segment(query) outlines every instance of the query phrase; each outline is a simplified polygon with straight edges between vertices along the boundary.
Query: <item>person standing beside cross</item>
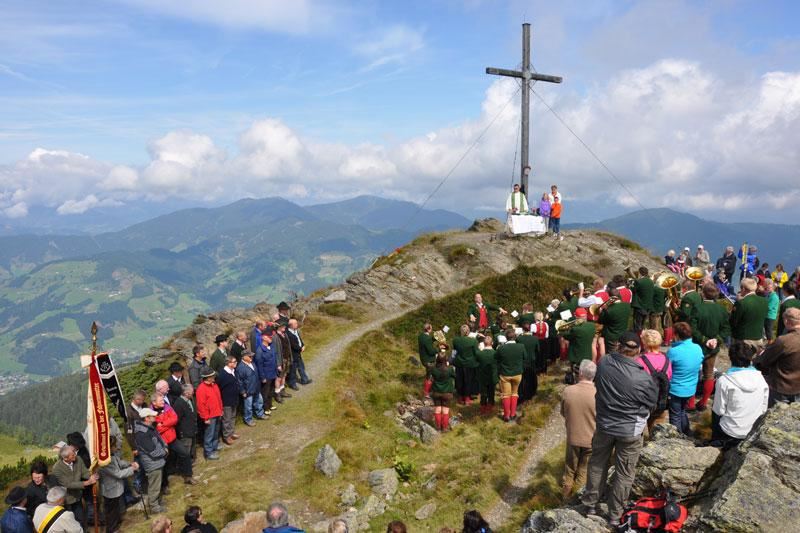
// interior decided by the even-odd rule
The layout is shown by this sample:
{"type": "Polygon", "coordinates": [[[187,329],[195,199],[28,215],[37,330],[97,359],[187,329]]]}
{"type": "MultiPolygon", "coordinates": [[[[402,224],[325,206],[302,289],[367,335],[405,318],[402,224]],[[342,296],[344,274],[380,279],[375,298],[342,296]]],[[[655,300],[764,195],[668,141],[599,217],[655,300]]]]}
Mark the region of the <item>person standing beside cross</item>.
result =
{"type": "Polygon", "coordinates": [[[525,213],[529,211],[527,200],[524,194],[521,192],[519,184],[514,184],[513,191],[509,196],[506,203],[506,209],[507,213],[514,215],[525,213]]]}

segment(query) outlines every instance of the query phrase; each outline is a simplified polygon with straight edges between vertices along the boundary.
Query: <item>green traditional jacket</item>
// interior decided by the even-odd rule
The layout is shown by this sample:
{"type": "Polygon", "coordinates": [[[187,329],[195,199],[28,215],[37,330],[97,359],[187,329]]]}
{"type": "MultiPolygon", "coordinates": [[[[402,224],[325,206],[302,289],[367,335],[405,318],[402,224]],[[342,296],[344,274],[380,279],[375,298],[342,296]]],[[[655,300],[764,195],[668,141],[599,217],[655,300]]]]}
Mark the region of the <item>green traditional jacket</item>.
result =
{"type": "Polygon", "coordinates": [[[495,357],[495,349],[487,348],[478,352],[478,360],[479,364],[478,371],[478,381],[482,389],[495,384],[499,382],[497,364],[495,357]]]}
{"type": "MultiPolygon", "coordinates": [[[[467,316],[468,322],[470,315],[475,316],[476,322],[480,320],[480,315],[478,305],[474,302],[469,305],[467,316]]],[[[493,322],[490,312],[495,311],[499,311],[500,307],[486,302],[483,302],[485,309],[486,307],[488,324],[491,326],[493,322]]]]}
{"type": "Polygon", "coordinates": [[[477,357],[479,351],[478,348],[478,344],[475,338],[464,336],[456,336],[453,341],[453,349],[456,350],[456,358],[455,356],[454,366],[466,368],[477,368],[479,364],[477,357]]]}
{"type": "Polygon", "coordinates": [[[628,329],[628,325],[632,312],[631,304],[620,301],[611,304],[602,310],[598,320],[599,323],[603,325],[602,336],[606,341],[615,342],[619,341],[622,334],[628,329]]]}
{"type": "Polygon", "coordinates": [[[584,322],[584,323],[574,326],[562,336],[569,341],[568,357],[569,361],[576,364],[583,360],[592,358],[592,346],[595,333],[595,325],[591,322],[584,322]]]}
{"type": "Polygon", "coordinates": [[[425,332],[421,332],[418,337],[418,351],[421,363],[424,365],[429,365],[434,363],[437,355],[437,351],[434,345],[432,336],[425,332]]]}
{"type": "Polygon", "coordinates": [[[650,312],[653,310],[654,293],[654,282],[648,277],[641,277],[634,280],[632,303],[632,307],[635,309],[639,309],[650,312]]]}
{"type": "Polygon", "coordinates": [[[795,297],[787,298],[780,306],[777,322],[777,335],[779,336],[785,334],[785,325],[783,321],[783,314],[787,309],[792,308],[800,308],[800,300],[795,297]]]}
{"type": "Polygon", "coordinates": [[[529,312],[531,313],[525,313],[520,315],[517,320],[517,323],[521,326],[526,323],[531,324],[535,323],[534,312],[529,312]]]}
{"type": "Polygon", "coordinates": [[[666,307],[667,295],[667,291],[656,285],[654,285],[653,292],[652,308],[651,313],[662,314],[665,312],[666,307]]]}
{"type": "Polygon", "coordinates": [[[767,315],[768,307],[767,299],[756,294],[749,294],[735,303],[730,317],[731,338],[738,340],[761,340],[764,327],[764,321],[767,315]]]}
{"type": "Polygon", "coordinates": [[[526,333],[518,336],[517,335],[516,342],[524,346],[526,351],[526,356],[523,362],[523,368],[533,368],[539,351],[539,340],[535,335],[526,333]]]}
{"type": "Polygon", "coordinates": [[[704,355],[716,355],[719,351],[724,339],[731,335],[728,312],[724,307],[716,302],[711,300],[704,300],[697,309],[696,316],[696,325],[693,329],[692,334],[693,341],[701,347],[704,355]],[[715,338],[718,342],[717,346],[713,351],[706,346],[707,341],[715,338]]]}
{"type": "Polygon", "coordinates": [[[222,371],[222,369],[225,365],[227,356],[219,347],[213,353],[211,357],[209,362],[209,366],[218,373],[222,371]]]}
{"type": "Polygon", "coordinates": [[[495,355],[497,363],[497,368],[499,376],[514,376],[523,374],[523,361],[527,356],[525,348],[522,344],[518,344],[513,340],[502,345],[496,350],[495,355]]]}
{"type": "Polygon", "coordinates": [[[431,375],[433,382],[431,391],[437,393],[453,393],[455,389],[455,368],[448,366],[444,368],[433,368],[431,371],[431,375]]]}
{"type": "Polygon", "coordinates": [[[702,304],[702,296],[695,290],[690,291],[685,293],[681,299],[678,311],[678,321],[688,322],[694,329],[695,324],[697,308],[702,304]]]}

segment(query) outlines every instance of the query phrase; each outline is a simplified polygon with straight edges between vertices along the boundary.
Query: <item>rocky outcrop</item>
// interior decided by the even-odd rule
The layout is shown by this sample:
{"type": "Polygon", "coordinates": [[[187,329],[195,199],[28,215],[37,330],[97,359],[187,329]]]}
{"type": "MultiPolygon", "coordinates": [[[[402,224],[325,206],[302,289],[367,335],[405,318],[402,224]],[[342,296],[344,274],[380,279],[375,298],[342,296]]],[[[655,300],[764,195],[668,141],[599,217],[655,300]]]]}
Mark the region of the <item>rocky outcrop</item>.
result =
{"type": "Polygon", "coordinates": [[[690,510],[697,515],[697,531],[771,532],[800,530],[800,404],[788,405],[779,404],[771,409],[759,425],[742,445],[727,453],[721,468],[719,476],[711,486],[711,491],[690,510]]]}
{"type": "Polygon", "coordinates": [[[532,514],[522,528],[520,533],[540,533],[544,532],[563,533],[605,533],[610,531],[603,519],[597,516],[591,516],[585,517],[572,509],[561,508],[542,511],[537,511],[532,514]]]}
{"type": "MultiPolygon", "coordinates": [[[[586,275],[606,276],[620,272],[626,265],[643,265],[656,272],[663,266],[647,254],[632,248],[629,242],[612,235],[590,231],[567,231],[564,240],[555,246],[550,238],[505,238],[503,223],[493,219],[478,220],[468,231],[454,231],[423,236],[378,261],[373,268],[352,274],[344,283],[292,303],[292,315],[302,318],[326,302],[347,302],[341,305],[366,306],[372,312],[416,307],[430,300],[473,285],[486,277],[505,274],[521,265],[538,266],[552,265],[563,266],[586,275]],[[453,250],[480,250],[479,254],[469,255],[468,264],[458,261],[451,263],[453,250]]],[[[179,332],[160,346],[150,349],[142,358],[150,365],[170,360],[190,360],[192,347],[199,342],[211,348],[217,334],[231,335],[240,330],[249,332],[256,318],[270,318],[276,311],[275,306],[262,303],[250,309],[237,309],[197,316],[190,326],[179,332]]]]}
{"type": "Polygon", "coordinates": [[[654,427],[650,441],[643,448],[640,456],[632,489],[632,495],[639,496],[657,494],[663,487],[669,487],[677,496],[686,496],[696,491],[707,470],[716,463],[721,454],[719,449],[712,447],[695,447],[694,443],[679,433],[675,427],[670,424],[659,424],[654,427]]]}

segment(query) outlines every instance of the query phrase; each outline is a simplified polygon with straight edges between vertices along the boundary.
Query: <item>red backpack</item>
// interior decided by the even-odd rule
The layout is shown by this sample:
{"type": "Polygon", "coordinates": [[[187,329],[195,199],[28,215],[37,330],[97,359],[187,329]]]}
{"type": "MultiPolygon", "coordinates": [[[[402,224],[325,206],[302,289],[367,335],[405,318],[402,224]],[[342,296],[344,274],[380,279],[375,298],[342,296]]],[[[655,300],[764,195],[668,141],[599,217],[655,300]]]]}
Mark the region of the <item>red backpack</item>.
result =
{"type": "Polygon", "coordinates": [[[620,519],[620,523],[617,527],[617,532],[637,532],[660,533],[664,532],[675,533],[680,532],[689,515],[685,506],[679,503],[669,490],[658,497],[640,499],[625,511],[620,519]]]}

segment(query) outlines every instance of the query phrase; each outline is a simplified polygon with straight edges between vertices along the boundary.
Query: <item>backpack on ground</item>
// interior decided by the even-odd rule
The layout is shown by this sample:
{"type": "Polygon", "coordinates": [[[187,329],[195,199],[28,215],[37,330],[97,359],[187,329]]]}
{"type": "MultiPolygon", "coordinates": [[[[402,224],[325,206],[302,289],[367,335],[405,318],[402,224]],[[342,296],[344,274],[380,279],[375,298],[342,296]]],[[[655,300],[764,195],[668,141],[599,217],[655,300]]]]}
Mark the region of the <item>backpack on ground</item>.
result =
{"type": "Polygon", "coordinates": [[[669,359],[665,355],[665,362],[663,367],[661,370],[657,371],[650,362],[646,355],[642,355],[641,358],[650,371],[651,376],[658,386],[658,397],[654,413],[659,414],[667,410],[669,405],[669,394],[670,382],[667,373],[667,369],[670,363],[669,359]]]}
{"type": "Polygon", "coordinates": [[[623,513],[616,531],[620,533],[630,532],[667,533],[679,533],[688,517],[688,512],[685,506],[679,503],[671,491],[665,490],[660,496],[656,497],[639,499],[623,513]]]}

